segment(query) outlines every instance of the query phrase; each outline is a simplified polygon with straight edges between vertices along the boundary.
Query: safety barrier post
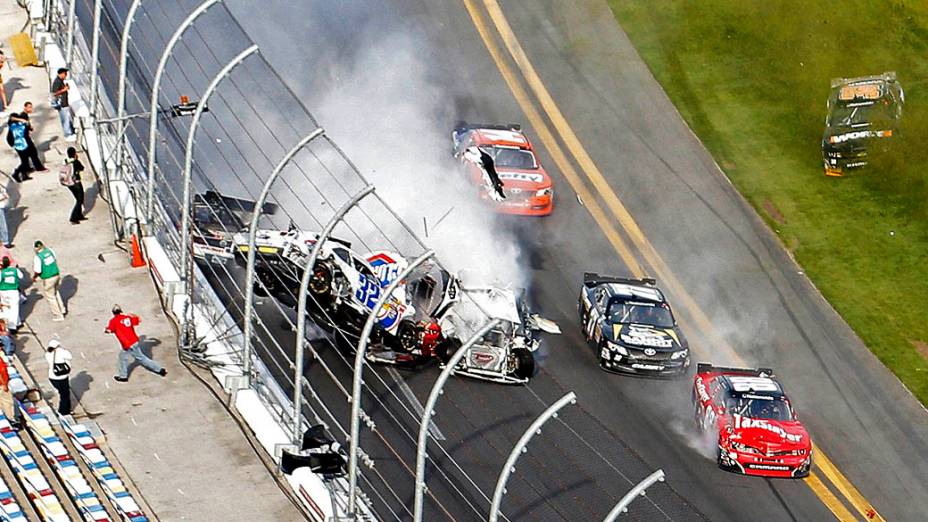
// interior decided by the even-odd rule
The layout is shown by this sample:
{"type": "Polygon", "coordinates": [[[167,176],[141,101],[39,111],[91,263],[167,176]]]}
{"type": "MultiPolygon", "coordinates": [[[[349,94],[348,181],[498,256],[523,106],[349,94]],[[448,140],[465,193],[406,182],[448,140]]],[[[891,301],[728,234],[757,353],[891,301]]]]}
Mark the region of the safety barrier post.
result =
{"type": "Polygon", "coordinates": [[[557,412],[569,403],[576,404],[576,395],[572,390],[549,407],[529,426],[512,450],[500,474],[493,496],[489,517],[489,522],[498,522],[500,506],[510,474],[515,470],[515,464],[520,454],[525,451],[526,446],[535,434],[539,434],[541,426],[551,418],[557,416],[557,412]]]}
{"type": "Polygon", "coordinates": [[[364,360],[370,336],[377,316],[387,301],[391,298],[394,291],[412,271],[424,262],[434,256],[434,250],[428,250],[408,265],[386,288],[368,316],[360,336],[355,357],[351,400],[352,404],[351,417],[349,468],[349,488],[348,511],[349,517],[355,517],[357,494],[357,464],[359,448],[361,400],[361,386],[364,360]]]}
{"type": "Polygon", "coordinates": [[[663,482],[665,478],[664,472],[659,469],[644,479],[631,489],[616,505],[604,519],[604,522],[614,522],[620,514],[628,511],[627,506],[639,495],[644,496],[647,488],[658,481],[663,482]]]}
{"type": "Polygon", "coordinates": [[[487,322],[471,337],[461,346],[449,360],[432,387],[422,415],[419,430],[417,448],[414,511],[414,522],[421,522],[424,508],[424,494],[426,489],[425,476],[425,466],[426,460],[428,428],[430,424],[438,398],[443,392],[443,388],[446,381],[454,372],[457,365],[475,343],[479,341],[493,328],[500,323],[500,319],[492,319],[487,322]]]}
{"type": "MultiPolygon", "coordinates": [[[[301,419],[303,359],[305,344],[305,328],[308,286],[314,267],[322,246],[336,226],[340,222],[350,209],[354,208],[362,199],[374,191],[374,185],[368,185],[341,206],[327,223],[316,240],[303,272],[298,293],[296,345],[296,365],[294,381],[295,385],[293,401],[294,415],[294,427],[293,438],[294,444],[298,444],[301,437],[298,420],[301,419]]],[[[254,248],[253,240],[250,244],[250,249],[254,248]]]]}
{"type": "Polygon", "coordinates": [[[71,67],[71,62],[73,57],[74,39],[74,34],[76,15],[76,4],[77,0],[70,0],[68,8],[66,43],[66,49],[65,58],[67,67],[71,67]]]}
{"type": "Polygon", "coordinates": [[[222,80],[229,75],[232,70],[250,56],[258,51],[258,45],[252,45],[230,60],[213,78],[204,91],[194,112],[185,148],[185,158],[183,174],[183,194],[181,204],[181,246],[180,261],[183,265],[182,270],[182,279],[187,300],[186,304],[187,308],[182,318],[182,346],[188,347],[193,339],[191,334],[193,293],[192,287],[193,261],[190,249],[190,232],[191,178],[195,137],[201,117],[209,99],[222,80]]]}
{"type": "Polygon", "coordinates": [[[252,347],[251,343],[254,308],[254,285],[256,256],[255,251],[255,245],[258,222],[272,187],[282,170],[303,147],[313,140],[324,134],[324,129],[318,128],[303,138],[281,158],[265,182],[261,192],[255,203],[249,226],[246,274],[244,321],[243,332],[244,337],[243,354],[243,373],[248,385],[251,385],[251,359],[252,347]]]}
{"type": "Polygon", "coordinates": [[[166,47],[161,56],[155,72],[152,85],[149,120],[148,160],[147,165],[145,217],[147,222],[151,222],[154,203],[154,189],[156,150],[158,103],[161,81],[168,60],[172,53],[174,48],[187,28],[191,26],[196,20],[201,15],[208,9],[223,0],[205,0],[194,9],[178,27],[167,42],[166,47]]]}
{"type": "Polygon", "coordinates": [[[115,169],[118,175],[122,175],[126,125],[126,96],[128,47],[130,36],[130,32],[134,22],[136,13],[141,4],[141,0],[133,0],[128,11],[121,34],[118,70],[117,105],[117,126],[116,165],[115,169]]]}

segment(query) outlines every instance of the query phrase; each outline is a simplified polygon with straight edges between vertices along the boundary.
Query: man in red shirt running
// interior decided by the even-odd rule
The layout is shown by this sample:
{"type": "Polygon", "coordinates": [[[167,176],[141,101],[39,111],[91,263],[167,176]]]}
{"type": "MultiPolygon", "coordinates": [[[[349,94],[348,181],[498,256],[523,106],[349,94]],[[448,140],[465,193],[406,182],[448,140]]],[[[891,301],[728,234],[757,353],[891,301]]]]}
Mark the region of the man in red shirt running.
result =
{"type": "Polygon", "coordinates": [[[113,315],[104,332],[115,334],[122,348],[118,360],[117,374],[114,379],[120,382],[127,382],[129,370],[128,366],[130,358],[133,358],[149,370],[162,376],[167,374],[166,370],[142,352],[139,342],[139,338],[135,331],[135,327],[140,323],[139,317],[133,314],[124,314],[119,305],[114,305],[112,311],[113,315]]]}

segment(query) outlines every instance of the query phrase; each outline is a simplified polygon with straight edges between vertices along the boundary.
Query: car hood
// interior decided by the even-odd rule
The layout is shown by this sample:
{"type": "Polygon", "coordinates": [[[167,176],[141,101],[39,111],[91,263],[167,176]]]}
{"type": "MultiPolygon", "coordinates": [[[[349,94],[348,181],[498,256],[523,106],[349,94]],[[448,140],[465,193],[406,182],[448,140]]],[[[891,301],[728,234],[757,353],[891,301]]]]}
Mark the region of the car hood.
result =
{"type": "Polygon", "coordinates": [[[627,346],[641,349],[652,348],[658,351],[675,351],[685,348],[683,341],[674,328],[658,328],[651,325],[633,324],[613,324],[611,329],[612,341],[627,346]]]}
{"type": "Polygon", "coordinates": [[[730,439],[766,452],[772,452],[805,448],[810,447],[810,439],[808,433],[799,421],[778,421],[766,419],[756,419],[733,414],[731,421],[733,432],[730,439]]]}

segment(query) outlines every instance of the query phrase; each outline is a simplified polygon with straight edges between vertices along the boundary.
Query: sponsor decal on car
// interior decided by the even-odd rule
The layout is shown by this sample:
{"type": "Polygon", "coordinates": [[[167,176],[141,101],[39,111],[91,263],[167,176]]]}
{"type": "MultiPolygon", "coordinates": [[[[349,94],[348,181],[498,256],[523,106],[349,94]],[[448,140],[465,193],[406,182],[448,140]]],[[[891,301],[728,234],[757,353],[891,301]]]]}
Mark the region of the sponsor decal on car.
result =
{"type": "MultiPolygon", "coordinates": [[[[630,345],[657,348],[669,348],[673,346],[673,340],[666,332],[647,328],[643,328],[632,325],[620,333],[620,340],[625,343],[630,345]]],[[[621,325],[618,325],[621,331],[621,325]]],[[[648,355],[654,355],[653,353],[648,355]]]]}
{"type": "Polygon", "coordinates": [[[849,141],[873,137],[881,138],[882,137],[891,137],[894,131],[890,130],[882,130],[878,131],[868,130],[863,131],[856,131],[829,137],[828,141],[833,144],[837,144],[849,141]]]}
{"type": "Polygon", "coordinates": [[[801,435],[788,433],[781,427],[771,423],[764,419],[755,419],[737,414],[733,416],[734,419],[735,429],[763,429],[775,433],[785,440],[792,442],[800,442],[802,438],[801,435]]]}

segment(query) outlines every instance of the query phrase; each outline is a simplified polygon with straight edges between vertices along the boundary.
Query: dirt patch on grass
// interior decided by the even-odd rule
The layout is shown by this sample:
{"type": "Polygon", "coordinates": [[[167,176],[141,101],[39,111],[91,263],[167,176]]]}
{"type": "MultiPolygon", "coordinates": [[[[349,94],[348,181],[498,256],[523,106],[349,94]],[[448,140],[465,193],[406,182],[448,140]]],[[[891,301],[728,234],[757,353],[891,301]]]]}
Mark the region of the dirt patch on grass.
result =
{"type": "Polygon", "coordinates": [[[764,199],[762,206],[770,218],[774,220],[777,224],[785,224],[786,220],[783,215],[772,201],[768,199],[764,199]]]}
{"type": "Polygon", "coordinates": [[[928,343],[924,342],[925,341],[910,340],[910,343],[915,347],[917,352],[928,362],[928,343]]]}

